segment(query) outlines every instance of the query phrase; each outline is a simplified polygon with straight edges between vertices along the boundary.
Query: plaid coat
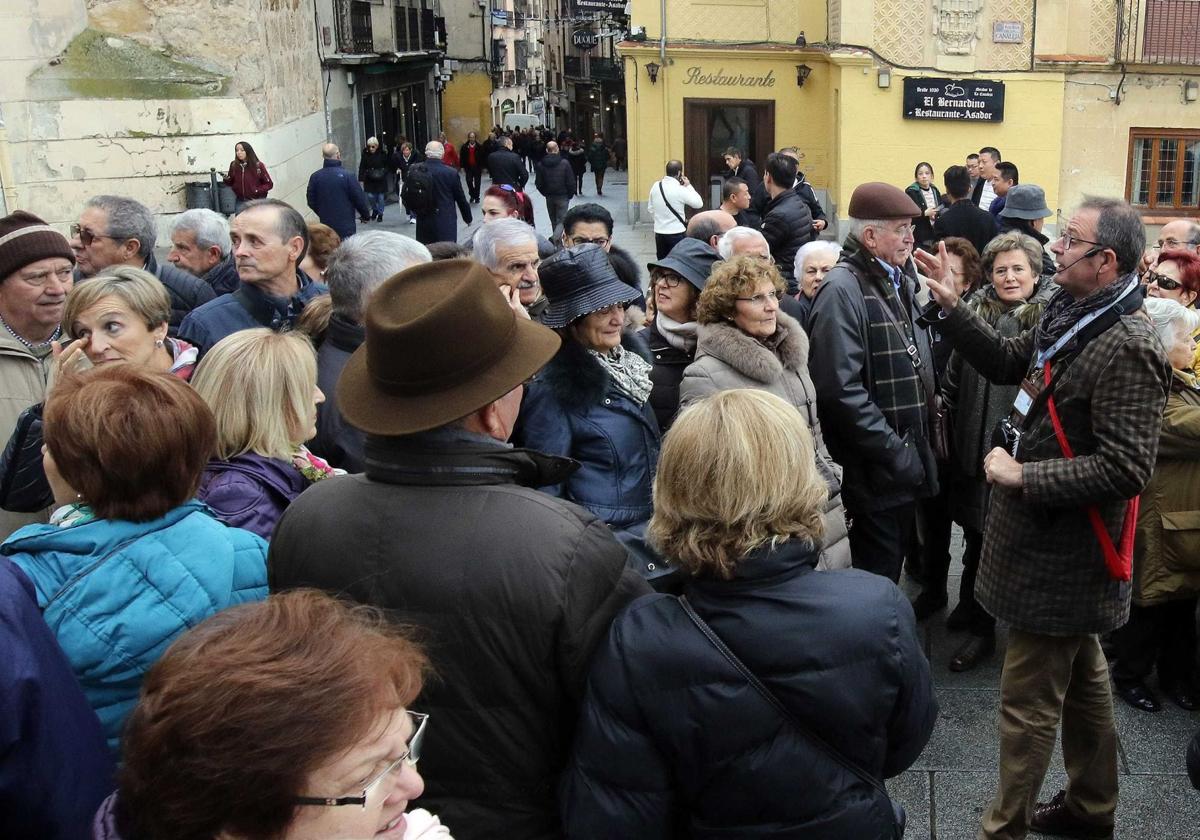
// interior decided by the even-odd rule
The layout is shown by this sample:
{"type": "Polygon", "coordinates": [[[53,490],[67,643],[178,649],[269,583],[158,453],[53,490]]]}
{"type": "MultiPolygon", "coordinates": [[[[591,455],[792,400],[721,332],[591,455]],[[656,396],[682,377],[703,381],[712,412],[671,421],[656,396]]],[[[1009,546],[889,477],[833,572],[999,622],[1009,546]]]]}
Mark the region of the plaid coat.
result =
{"type": "MultiPolygon", "coordinates": [[[[1057,376],[1054,398],[1067,438],[1076,457],[1069,461],[1061,453],[1047,409],[1035,405],[1016,456],[1023,465],[1022,489],[993,488],[976,586],[976,597],[989,613],[1023,631],[1057,637],[1110,632],[1128,621],[1131,585],[1108,577],[1101,549],[1086,514],[1087,505],[1097,504],[1114,543],[1119,541],[1127,501],[1142,492],[1152,475],[1171,372],[1149,323],[1138,307],[1073,353],[1061,354],[1051,362],[1057,376]]],[[[997,383],[1019,383],[1029,371],[1036,351],[1033,330],[1005,339],[966,306],[958,306],[942,321],[943,333],[980,373],[997,383]]]]}

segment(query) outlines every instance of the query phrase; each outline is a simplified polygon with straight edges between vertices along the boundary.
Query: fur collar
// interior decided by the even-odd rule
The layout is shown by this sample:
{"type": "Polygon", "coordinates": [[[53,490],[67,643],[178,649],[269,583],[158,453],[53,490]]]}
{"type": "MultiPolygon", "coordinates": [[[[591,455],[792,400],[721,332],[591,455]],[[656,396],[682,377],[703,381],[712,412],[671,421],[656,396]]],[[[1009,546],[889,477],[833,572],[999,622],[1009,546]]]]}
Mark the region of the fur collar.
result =
{"type": "Polygon", "coordinates": [[[803,371],[807,368],[809,343],[807,335],[797,321],[780,310],[777,314],[777,324],[788,332],[775,351],[728,322],[701,324],[698,329],[696,358],[711,356],[725,363],[746,377],[765,384],[774,383],[780,379],[784,370],[803,371]]]}
{"type": "Polygon", "coordinates": [[[1025,331],[1037,324],[1049,299],[1058,289],[1057,285],[1047,278],[1041,278],[1028,300],[1011,307],[1001,301],[990,283],[969,297],[967,304],[991,325],[996,326],[1005,315],[1015,320],[1020,330],[1025,331]]]}
{"type": "MultiPolygon", "coordinates": [[[[565,408],[578,409],[601,403],[609,386],[611,377],[600,363],[580,344],[572,338],[564,336],[560,349],[537,376],[565,408]]],[[[643,340],[627,329],[622,335],[621,343],[625,350],[647,359],[648,353],[643,340]]]]}

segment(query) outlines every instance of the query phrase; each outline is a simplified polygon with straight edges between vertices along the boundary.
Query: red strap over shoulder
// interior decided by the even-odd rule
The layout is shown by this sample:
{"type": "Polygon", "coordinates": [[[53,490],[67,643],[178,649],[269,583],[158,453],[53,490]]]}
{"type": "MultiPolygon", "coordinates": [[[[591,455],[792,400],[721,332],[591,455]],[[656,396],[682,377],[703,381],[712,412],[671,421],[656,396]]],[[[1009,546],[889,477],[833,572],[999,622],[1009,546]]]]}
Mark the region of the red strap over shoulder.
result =
{"type": "MultiPolygon", "coordinates": [[[[1107,570],[1112,579],[1122,581],[1131,581],[1133,548],[1140,497],[1135,497],[1128,501],[1120,539],[1120,551],[1115,547],[1096,505],[1088,506],[1087,511],[1090,523],[1102,549],[1107,570]]],[[[1055,434],[1064,456],[1069,459],[1075,458],[1058,415],[1052,392],[1047,399],[1048,411],[1055,434]]],[[[1049,388],[1051,381],[1051,365],[1048,359],[1043,370],[1044,387],[1049,388]]]]}

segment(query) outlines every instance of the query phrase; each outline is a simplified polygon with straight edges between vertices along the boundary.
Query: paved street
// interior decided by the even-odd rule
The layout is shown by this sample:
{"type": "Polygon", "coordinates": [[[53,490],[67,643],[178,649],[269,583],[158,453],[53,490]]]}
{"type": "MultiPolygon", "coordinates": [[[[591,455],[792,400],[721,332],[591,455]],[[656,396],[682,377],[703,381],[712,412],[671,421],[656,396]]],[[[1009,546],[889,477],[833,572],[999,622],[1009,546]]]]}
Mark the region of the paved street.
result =
{"type": "MultiPolygon", "coordinates": [[[[998,762],[997,712],[1004,631],[999,632],[1001,649],[990,662],[967,674],[951,674],[946,665],[962,637],[950,635],[944,628],[944,614],[937,615],[922,627],[925,650],[931,661],[941,711],[933,737],[915,766],[887,784],[894,796],[905,805],[909,815],[908,839],[966,840],[975,836],[981,814],[995,790],[998,762]]],[[[1200,795],[1190,787],[1184,771],[1184,753],[1189,740],[1200,725],[1200,714],[1186,713],[1164,700],[1164,710],[1157,714],[1138,713],[1117,700],[1115,710],[1120,740],[1121,803],[1118,813],[1116,838],[1127,840],[1194,840],[1200,836],[1200,795]]],[[[609,209],[616,221],[614,239],[643,265],[654,258],[653,232],[646,222],[631,228],[626,222],[626,173],[609,171],[604,196],[596,199],[590,173],[586,176],[584,201],[597,201],[609,209]]],[[[360,229],[384,228],[412,235],[416,227],[406,223],[399,205],[389,205],[382,225],[360,225],[360,229]]],[[[1059,746],[1042,793],[1047,800],[1066,780],[1059,746]]],[[[961,536],[956,530],[954,545],[955,561],[950,580],[950,609],[956,604],[960,572],[961,536]]],[[[537,227],[544,235],[550,232],[542,198],[533,191],[537,227]]],[[[907,579],[902,586],[913,597],[920,588],[907,579]]]]}

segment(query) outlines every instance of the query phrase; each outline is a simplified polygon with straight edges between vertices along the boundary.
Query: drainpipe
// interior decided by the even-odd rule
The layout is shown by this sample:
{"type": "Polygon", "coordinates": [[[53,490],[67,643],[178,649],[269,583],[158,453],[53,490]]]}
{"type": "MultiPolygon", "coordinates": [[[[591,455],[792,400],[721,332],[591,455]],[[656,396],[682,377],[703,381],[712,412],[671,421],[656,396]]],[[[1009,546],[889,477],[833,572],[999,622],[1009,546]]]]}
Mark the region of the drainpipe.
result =
{"type": "Polygon", "coordinates": [[[660,0],[660,11],[661,15],[660,28],[660,63],[665,70],[666,62],[667,12],[667,0],[660,0]]]}

